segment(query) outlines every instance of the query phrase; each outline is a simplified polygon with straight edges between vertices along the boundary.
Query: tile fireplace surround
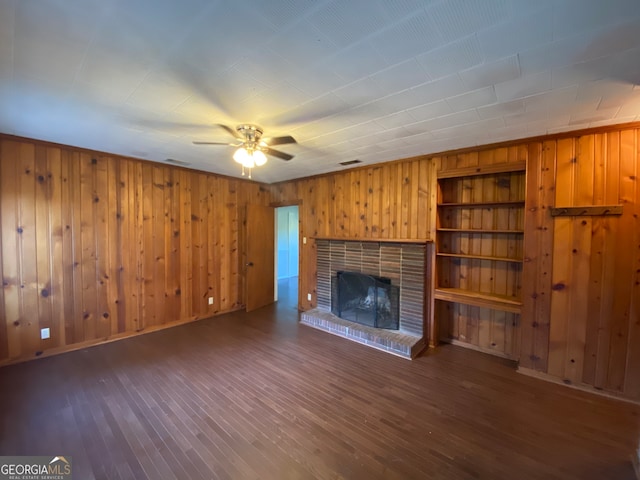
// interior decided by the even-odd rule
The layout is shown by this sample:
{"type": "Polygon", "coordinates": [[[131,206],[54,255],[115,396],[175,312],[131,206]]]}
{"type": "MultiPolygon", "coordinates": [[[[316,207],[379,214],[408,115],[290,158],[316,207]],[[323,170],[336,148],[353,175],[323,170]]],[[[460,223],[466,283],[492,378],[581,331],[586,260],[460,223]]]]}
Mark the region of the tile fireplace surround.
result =
{"type": "Polygon", "coordinates": [[[414,358],[426,347],[425,337],[428,300],[426,274],[428,264],[427,241],[397,241],[329,239],[316,239],[317,255],[317,308],[302,313],[300,323],[409,359],[414,358]],[[331,281],[338,271],[349,271],[389,278],[392,284],[400,287],[400,330],[379,329],[341,319],[331,313],[331,281]]]}

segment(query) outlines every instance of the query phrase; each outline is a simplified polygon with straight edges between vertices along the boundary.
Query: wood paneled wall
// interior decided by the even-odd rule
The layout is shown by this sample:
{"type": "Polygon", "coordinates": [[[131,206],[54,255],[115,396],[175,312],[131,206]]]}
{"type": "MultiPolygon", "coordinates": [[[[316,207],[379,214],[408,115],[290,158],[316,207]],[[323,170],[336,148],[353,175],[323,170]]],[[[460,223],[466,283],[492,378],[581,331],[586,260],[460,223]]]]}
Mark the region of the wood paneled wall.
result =
{"type": "Polygon", "coordinates": [[[438,156],[413,159],[273,185],[272,194],[275,202],[300,203],[301,234],[310,240],[301,247],[300,307],[305,310],[315,305],[316,254],[311,236],[385,238],[432,238],[435,225],[435,169],[457,169],[523,160],[527,160],[524,255],[521,289],[523,312],[518,322],[518,315],[488,314],[469,308],[465,311],[467,337],[501,345],[504,354],[519,360],[523,370],[533,370],[570,383],[593,386],[640,401],[640,187],[640,130],[634,125],[600,132],[584,132],[438,156]],[[558,206],[609,205],[624,204],[624,214],[618,217],[550,217],[550,207],[558,206]],[[307,292],[314,294],[311,303],[306,300],[307,292]]]}
{"type": "Polygon", "coordinates": [[[640,129],[635,124],[602,131],[584,132],[432,157],[423,157],[266,186],[212,175],[8,137],[0,137],[0,262],[3,284],[0,294],[0,361],[94,343],[238,308],[243,304],[243,207],[248,203],[299,204],[301,233],[308,243],[301,245],[300,308],[305,310],[315,306],[316,258],[314,236],[356,238],[413,239],[433,238],[436,221],[436,169],[462,169],[481,164],[501,163],[527,157],[524,251],[522,286],[523,312],[511,343],[505,343],[505,353],[519,360],[522,369],[540,372],[569,383],[587,385],[640,400],[640,129]],[[551,217],[550,207],[623,204],[622,216],[596,217],[551,217]],[[51,339],[40,340],[40,328],[51,327],[51,339]],[[215,305],[208,307],[207,296],[215,297],[215,305]]]}
{"type": "Polygon", "coordinates": [[[524,318],[522,336],[521,366],[547,373],[568,383],[586,384],[640,401],[640,186],[640,128],[623,128],[602,133],[592,133],[541,142],[532,147],[536,153],[529,166],[528,187],[536,192],[527,210],[525,245],[525,257],[529,260],[523,283],[532,288],[524,298],[524,318]],[[586,206],[592,205],[623,205],[623,214],[619,216],[597,216],[551,217],[549,207],[586,206]]]}
{"type": "Polygon", "coordinates": [[[9,137],[0,137],[0,267],[4,286],[0,291],[0,363],[36,355],[40,352],[61,351],[80,345],[87,345],[241,308],[244,302],[242,259],[242,226],[245,204],[250,203],[269,204],[269,190],[257,184],[193,171],[9,137]],[[40,328],[50,328],[51,339],[40,340],[40,328]],[[214,297],[214,305],[208,306],[209,296],[214,297]]]}
{"type": "Polygon", "coordinates": [[[307,238],[307,242],[300,247],[299,307],[304,311],[316,305],[316,257],[315,236],[339,238],[426,239],[431,237],[432,216],[435,212],[435,201],[430,197],[436,193],[431,185],[435,177],[434,162],[425,157],[398,162],[272,185],[271,191],[274,202],[300,205],[299,213],[301,236],[307,238]],[[312,293],[312,301],[307,301],[307,293],[312,293]]]}

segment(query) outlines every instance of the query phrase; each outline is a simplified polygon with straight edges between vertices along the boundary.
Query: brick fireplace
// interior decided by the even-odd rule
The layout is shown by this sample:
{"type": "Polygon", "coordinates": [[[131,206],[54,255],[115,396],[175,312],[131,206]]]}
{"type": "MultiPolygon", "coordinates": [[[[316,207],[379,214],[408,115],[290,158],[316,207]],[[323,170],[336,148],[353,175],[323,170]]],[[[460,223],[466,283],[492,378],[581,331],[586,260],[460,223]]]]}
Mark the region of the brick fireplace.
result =
{"type": "Polygon", "coordinates": [[[414,358],[425,348],[426,314],[429,303],[427,284],[428,260],[429,256],[427,250],[430,243],[413,241],[401,241],[326,239],[316,239],[317,255],[317,308],[303,313],[301,317],[301,323],[407,358],[414,358]],[[390,280],[392,284],[399,287],[399,330],[380,329],[342,319],[332,313],[332,280],[334,285],[337,274],[344,271],[361,273],[390,280]]]}

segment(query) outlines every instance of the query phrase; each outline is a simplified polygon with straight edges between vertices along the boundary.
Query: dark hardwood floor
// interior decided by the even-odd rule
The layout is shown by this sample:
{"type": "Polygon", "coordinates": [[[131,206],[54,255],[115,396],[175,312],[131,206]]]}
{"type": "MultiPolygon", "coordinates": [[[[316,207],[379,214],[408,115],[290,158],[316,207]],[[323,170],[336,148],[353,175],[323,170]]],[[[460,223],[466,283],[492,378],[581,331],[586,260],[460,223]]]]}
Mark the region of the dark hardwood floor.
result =
{"type": "Polygon", "coordinates": [[[640,407],[559,386],[517,374],[510,362],[453,346],[444,346],[411,362],[298,324],[294,301],[281,298],[280,302],[250,314],[236,313],[80,351],[0,369],[0,455],[67,455],[73,458],[74,479],[379,479],[634,479],[630,457],[640,433],[640,407]]]}

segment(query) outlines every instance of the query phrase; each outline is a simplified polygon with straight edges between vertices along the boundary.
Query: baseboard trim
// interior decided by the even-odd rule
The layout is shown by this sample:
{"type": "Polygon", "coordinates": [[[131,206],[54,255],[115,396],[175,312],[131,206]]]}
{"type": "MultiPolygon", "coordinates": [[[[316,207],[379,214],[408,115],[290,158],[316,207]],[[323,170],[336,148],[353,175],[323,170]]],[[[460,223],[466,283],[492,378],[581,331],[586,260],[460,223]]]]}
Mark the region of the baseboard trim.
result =
{"type": "Polygon", "coordinates": [[[582,384],[566,383],[561,379],[542,372],[522,367],[518,367],[517,372],[524,375],[560,385],[604,397],[636,405],[640,405],[640,400],[631,399],[615,393],[597,389],[590,385],[582,384]]]}
{"type": "Polygon", "coordinates": [[[466,342],[455,339],[444,338],[440,338],[439,341],[440,344],[449,344],[469,349],[483,353],[491,355],[509,360],[513,360],[510,356],[502,352],[494,350],[488,349],[483,348],[466,342]]]}
{"type": "Polygon", "coordinates": [[[53,348],[32,354],[0,360],[0,368],[6,366],[40,359],[62,354],[109,343],[145,334],[179,326],[236,311],[243,309],[245,307],[218,312],[214,315],[202,316],[196,316],[167,323],[160,325],[156,325],[144,328],[137,331],[119,333],[105,337],[53,348]]]}

